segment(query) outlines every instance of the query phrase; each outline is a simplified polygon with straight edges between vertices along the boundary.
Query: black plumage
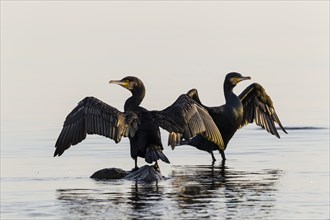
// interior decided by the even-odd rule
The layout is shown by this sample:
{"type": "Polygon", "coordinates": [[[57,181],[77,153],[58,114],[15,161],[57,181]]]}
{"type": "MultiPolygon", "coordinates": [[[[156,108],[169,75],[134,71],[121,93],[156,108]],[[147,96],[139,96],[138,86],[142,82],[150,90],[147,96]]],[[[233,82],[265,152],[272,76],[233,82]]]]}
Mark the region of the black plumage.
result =
{"type": "Polygon", "coordinates": [[[140,105],[145,95],[145,88],[141,80],[135,77],[129,76],[119,80],[113,80],[109,83],[120,85],[131,92],[132,96],[126,100],[123,112],[93,97],[86,97],[72,110],[66,118],[61,132],[55,144],[56,149],[53,156],[60,156],[71,146],[79,143],[85,139],[87,134],[98,134],[113,139],[116,143],[120,142],[122,137],[128,137],[130,141],[130,148],[131,156],[135,161],[135,169],[137,169],[137,157],[143,157],[147,163],[157,162],[158,158],[169,164],[168,158],[163,153],[163,148],[160,133],[159,126],[170,132],[168,144],[173,147],[178,144],[183,139],[188,140],[198,134],[200,134],[220,149],[223,149],[224,145],[219,130],[206,110],[191,98],[185,94],[181,95],[171,106],[161,111],[149,111],[142,107],[140,105]]]}
{"type": "Polygon", "coordinates": [[[270,133],[280,138],[274,123],[277,123],[284,132],[287,133],[280,121],[276,113],[271,99],[260,84],[254,83],[250,85],[238,96],[234,94],[233,89],[239,82],[250,79],[250,77],[244,77],[238,73],[233,72],[226,75],[223,86],[226,103],[224,105],[216,107],[208,107],[203,105],[200,100],[196,89],[190,90],[187,94],[206,109],[213,119],[220,132],[224,142],[224,149],[220,149],[215,145],[199,134],[190,140],[181,142],[181,144],[186,144],[194,146],[199,149],[209,152],[211,154],[213,162],[216,160],[213,154],[213,150],[219,150],[223,160],[226,159],[224,151],[232,137],[238,129],[246,125],[255,121],[255,123],[265,129],[270,133]]]}

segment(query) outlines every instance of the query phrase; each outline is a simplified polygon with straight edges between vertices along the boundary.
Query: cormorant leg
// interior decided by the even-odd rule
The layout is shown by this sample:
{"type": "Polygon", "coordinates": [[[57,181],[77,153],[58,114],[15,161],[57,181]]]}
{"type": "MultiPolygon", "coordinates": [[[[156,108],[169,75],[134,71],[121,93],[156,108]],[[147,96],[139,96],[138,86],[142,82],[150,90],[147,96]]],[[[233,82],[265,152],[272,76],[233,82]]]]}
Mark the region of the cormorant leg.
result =
{"type": "Polygon", "coordinates": [[[210,153],[212,157],[212,164],[214,164],[216,160],[214,156],[213,151],[210,152],[210,153]]]}
{"type": "Polygon", "coordinates": [[[220,155],[221,153],[222,160],[226,160],[225,154],[223,150],[220,150],[220,155]]]}
{"type": "Polygon", "coordinates": [[[225,165],[226,160],[222,160],[221,165],[222,169],[223,167],[224,169],[225,165]]]}
{"type": "Polygon", "coordinates": [[[133,159],[135,160],[135,167],[131,170],[133,171],[137,171],[139,169],[137,165],[137,158],[133,159]]]}

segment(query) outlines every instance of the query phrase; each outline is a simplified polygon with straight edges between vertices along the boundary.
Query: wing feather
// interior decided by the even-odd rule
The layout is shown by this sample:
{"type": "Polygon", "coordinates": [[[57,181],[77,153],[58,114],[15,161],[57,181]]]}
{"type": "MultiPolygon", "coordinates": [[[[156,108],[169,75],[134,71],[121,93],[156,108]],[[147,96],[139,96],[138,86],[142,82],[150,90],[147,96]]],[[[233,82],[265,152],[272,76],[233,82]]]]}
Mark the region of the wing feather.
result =
{"type": "Polygon", "coordinates": [[[242,103],[244,109],[243,118],[241,125],[241,127],[254,122],[259,126],[265,129],[270,133],[274,135],[279,138],[281,138],[276,128],[275,123],[277,123],[283,131],[283,132],[287,133],[285,129],[282,125],[278,117],[274,107],[271,98],[267,94],[264,89],[260,84],[253,83],[244,90],[239,96],[242,103]]]}
{"type": "Polygon", "coordinates": [[[198,134],[200,134],[212,142],[219,146],[219,149],[223,149],[224,145],[222,137],[216,125],[206,109],[191,98],[188,95],[184,94],[178,97],[178,98],[172,105],[161,111],[152,111],[152,116],[154,121],[170,133],[168,142],[172,147],[172,148],[180,143],[182,137],[187,140],[190,139],[198,134]]]}
{"type": "Polygon", "coordinates": [[[70,112],[66,118],[61,132],[56,142],[55,147],[56,148],[54,156],[59,156],[63,154],[63,152],[71,146],[79,143],[85,139],[88,134],[96,134],[104,136],[114,140],[117,144],[121,139],[123,135],[125,137],[129,134],[134,134],[138,128],[136,127],[138,116],[126,123],[126,115],[115,108],[93,97],[87,97],[79,102],[77,106],[70,112]],[[134,126],[130,125],[134,123],[134,126]],[[130,131],[129,133],[124,131],[130,131]]]}

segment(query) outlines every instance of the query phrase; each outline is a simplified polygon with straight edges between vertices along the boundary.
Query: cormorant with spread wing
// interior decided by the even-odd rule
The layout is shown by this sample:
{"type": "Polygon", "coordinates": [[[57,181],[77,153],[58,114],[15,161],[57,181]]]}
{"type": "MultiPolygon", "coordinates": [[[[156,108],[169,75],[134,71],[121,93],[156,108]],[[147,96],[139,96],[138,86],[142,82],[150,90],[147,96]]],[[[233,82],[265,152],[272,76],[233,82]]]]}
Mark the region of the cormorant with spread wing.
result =
{"type": "Polygon", "coordinates": [[[275,126],[276,122],[284,132],[287,133],[280,121],[276,113],[271,99],[260,84],[254,83],[250,85],[238,96],[233,93],[233,89],[240,81],[252,79],[249,77],[243,77],[240,73],[232,72],[226,75],[223,86],[226,103],[224,105],[217,107],[208,107],[203,105],[200,100],[196,89],[190,90],[187,94],[206,109],[213,119],[220,131],[224,142],[224,149],[220,149],[199,134],[190,140],[183,141],[180,143],[194,146],[199,149],[209,152],[211,154],[213,162],[216,160],[213,154],[213,150],[219,150],[223,160],[226,160],[224,151],[232,137],[238,129],[246,125],[255,121],[255,123],[265,129],[270,133],[280,138],[275,126]]]}
{"type": "Polygon", "coordinates": [[[169,137],[169,144],[173,147],[180,143],[181,139],[189,140],[195,135],[200,134],[208,140],[215,144],[219,149],[223,149],[224,145],[219,130],[206,110],[187,95],[183,94],[169,107],[161,111],[149,111],[139,105],[145,96],[145,88],[141,80],[131,75],[120,80],[112,80],[108,83],[117,84],[129,90],[133,95],[126,100],[123,112],[93,97],[87,97],[79,102],[78,106],[73,109],[66,118],[61,132],[55,145],[56,148],[54,156],[60,156],[67,149],[71,146],[79,143],[85,139],[87,134],[98,134],[113,139],[117,144],[123,136],[129,138],[130,144],[131,157],[135,160],[135,165],[134,170],[138,169],[137,164],[137,157],[145,158],[146,163],[151,163],[155,162],[155,167],[158,168],[157,160],[160,159],[169,164],[168,158],[162,152],[163,148],[160,133],[159,126],[170,132],[169,137]]]}

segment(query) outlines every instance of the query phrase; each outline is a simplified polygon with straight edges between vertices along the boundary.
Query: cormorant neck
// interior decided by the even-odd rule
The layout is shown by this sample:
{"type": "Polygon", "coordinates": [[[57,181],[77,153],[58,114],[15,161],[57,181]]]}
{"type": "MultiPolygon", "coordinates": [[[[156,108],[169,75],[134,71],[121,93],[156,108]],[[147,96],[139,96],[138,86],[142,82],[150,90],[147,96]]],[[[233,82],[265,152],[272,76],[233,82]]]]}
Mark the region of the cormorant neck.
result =
{"type": "Polygon", "coordinates": [[[224,94],[226,102],[226,103],[230,103],[234,101],[236,101],[237,97],[234,93],[233,90],[234,86],[232,84],[225,81],[224,84],[223,89],[224,87],[224,94]]]}
{"type": "Polygon", "coordinates": [[[145,94],[145,88],[143,87],[138,87],[140,88],[135,88],[135,89],[130,92],[132,92],[132,96],[126,100],[124,107],[124,110],[127,111],[133,110],[137,108],[141,103],[144,98],[145,94]]]}

